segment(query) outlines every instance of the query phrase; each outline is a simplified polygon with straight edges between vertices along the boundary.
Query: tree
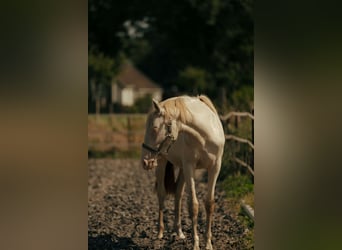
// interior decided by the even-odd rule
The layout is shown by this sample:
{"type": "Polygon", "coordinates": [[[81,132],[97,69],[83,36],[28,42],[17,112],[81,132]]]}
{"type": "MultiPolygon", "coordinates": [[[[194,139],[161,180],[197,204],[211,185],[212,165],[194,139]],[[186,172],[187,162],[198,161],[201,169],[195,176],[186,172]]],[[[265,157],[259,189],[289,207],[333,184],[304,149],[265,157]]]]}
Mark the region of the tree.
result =
{"type": "Polygon", "coordinates": [[[207,91],[208,74],[205,70],[198,68],[190,66],[189,66],[180,72],[178,77],[180,86],[187,90],[190,89],[192,90],[192,94],[199,94],[207,92],[206,89],[207,91]]]}
{"type": "Polygon", "coordinates": [[[108,97],[108,91],[110,84],[111,86],[111,81],[114,75],[118,72],[120,63],[111,58],[106,56],[102,53],[98,53],[94,51],[90,51],[88,57],[88,76],[89,80],[88,85],[89,93],[92,99],[87,101],[95,101],[96,109],[96,113],[99,114],[101,105],[101,99],[108,97]]]}
{"type": "Polygon", "coordinates": [[[105,0],[99,1],[89,0],[89,45],[96,48],[106,55],[114,58],[121,53],[132,60],[140,69],[156,82],[160,83],[169,94],[173,88],[189,94],[195,91],[201,91],[215,99],[221,99],[222,88],[229,99],[234,91],[240,89],[243,85],[253,86],[253,36],[254,29],[253,20],[253,0],[165,0],[161,2],[156,0],[141,1],[137,0],[115,1],[105,0]]]}

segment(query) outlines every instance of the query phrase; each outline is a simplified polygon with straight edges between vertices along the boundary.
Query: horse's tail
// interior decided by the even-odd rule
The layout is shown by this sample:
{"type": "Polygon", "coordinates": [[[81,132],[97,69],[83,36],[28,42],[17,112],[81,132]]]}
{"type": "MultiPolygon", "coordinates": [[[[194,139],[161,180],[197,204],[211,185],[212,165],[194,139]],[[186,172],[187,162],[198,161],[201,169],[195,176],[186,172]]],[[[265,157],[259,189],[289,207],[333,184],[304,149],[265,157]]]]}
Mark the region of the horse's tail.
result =
{"type": "Polygon", "coordinates": [[[176,192],[177,185],[176,183],[174,169],[173,165],[171,162],[167,161],[166,167],[165,169],[164,184],[165,190],[167,194],[175,194],[176,192]]]}
{"type": "Polygon", "coordinates": [[[217,111],[215,107],[211,101],[207,96],[203,95],[199,95],[198,97],[200,101],[201,101],[207,105],[214,113],[218,115],[217,111]]]}

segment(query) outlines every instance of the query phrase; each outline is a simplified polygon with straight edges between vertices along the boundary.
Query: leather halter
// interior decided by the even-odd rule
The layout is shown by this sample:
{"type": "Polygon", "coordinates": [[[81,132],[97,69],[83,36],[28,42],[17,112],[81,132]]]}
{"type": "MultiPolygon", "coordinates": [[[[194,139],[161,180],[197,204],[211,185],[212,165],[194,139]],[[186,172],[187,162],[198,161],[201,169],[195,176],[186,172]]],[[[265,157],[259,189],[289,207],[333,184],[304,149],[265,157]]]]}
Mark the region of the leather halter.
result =
{"type": "Polygon", "coordinates": [[[144,143],[142,143],[142,147],[146,149],[155,154],[155,156],[157,156],[162,153],[164,154],[168,154],[169,149],[176,140],[172,134],[172,121],[169,121],[166,125],[167,129],[167,133],[165,138],[164,139],[157,148],[155,148],[144,143]],[[162,150],[164,146],[167,141],[169,141],[169,144],[165,152],[162,152],[162,150]]]}

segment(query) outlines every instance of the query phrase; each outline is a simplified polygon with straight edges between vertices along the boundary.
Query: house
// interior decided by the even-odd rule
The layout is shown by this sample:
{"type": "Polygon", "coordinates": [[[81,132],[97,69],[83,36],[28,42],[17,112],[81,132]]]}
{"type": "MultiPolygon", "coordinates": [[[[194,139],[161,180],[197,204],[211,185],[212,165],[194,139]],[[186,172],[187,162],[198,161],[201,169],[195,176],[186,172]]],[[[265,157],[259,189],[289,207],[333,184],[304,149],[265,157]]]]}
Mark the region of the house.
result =
{"type": "Polygon", "coordinates": [[[111,102],[120,104],[124,106],[133,106],[136,100],[145,96],[149,95],[153,98],[160,101],[162,98],[162,88],[160,87],[154,82],[136,68],[130,63],[125,63],[117,76],[113,79],[111,89],[111,102]]]}

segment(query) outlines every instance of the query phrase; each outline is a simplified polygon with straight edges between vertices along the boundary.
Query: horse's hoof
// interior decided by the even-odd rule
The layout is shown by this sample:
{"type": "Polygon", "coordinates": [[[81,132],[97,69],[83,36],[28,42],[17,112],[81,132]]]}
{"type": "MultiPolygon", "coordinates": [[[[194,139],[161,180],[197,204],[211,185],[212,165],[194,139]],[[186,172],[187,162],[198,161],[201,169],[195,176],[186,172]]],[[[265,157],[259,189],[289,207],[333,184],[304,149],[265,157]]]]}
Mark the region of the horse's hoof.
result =
{"type": "Polygon", "coordinates": [[[206,247],[205,249],[208,250],[213,250],[212,244],[209,242],[207,242],[206,247]]]}
{"type": "Polygon", "coordinates": [[[163,233],[160,232],[157,237],[159,238],[157,239],[162,239],[163,237],[163,233]]]}
{"type": "Polygon", "coordinates": [[[178,240],[179,239],[185,239],[185,236],[181,229],[176,229],[174,234],[176,234],[178,240]]]}

